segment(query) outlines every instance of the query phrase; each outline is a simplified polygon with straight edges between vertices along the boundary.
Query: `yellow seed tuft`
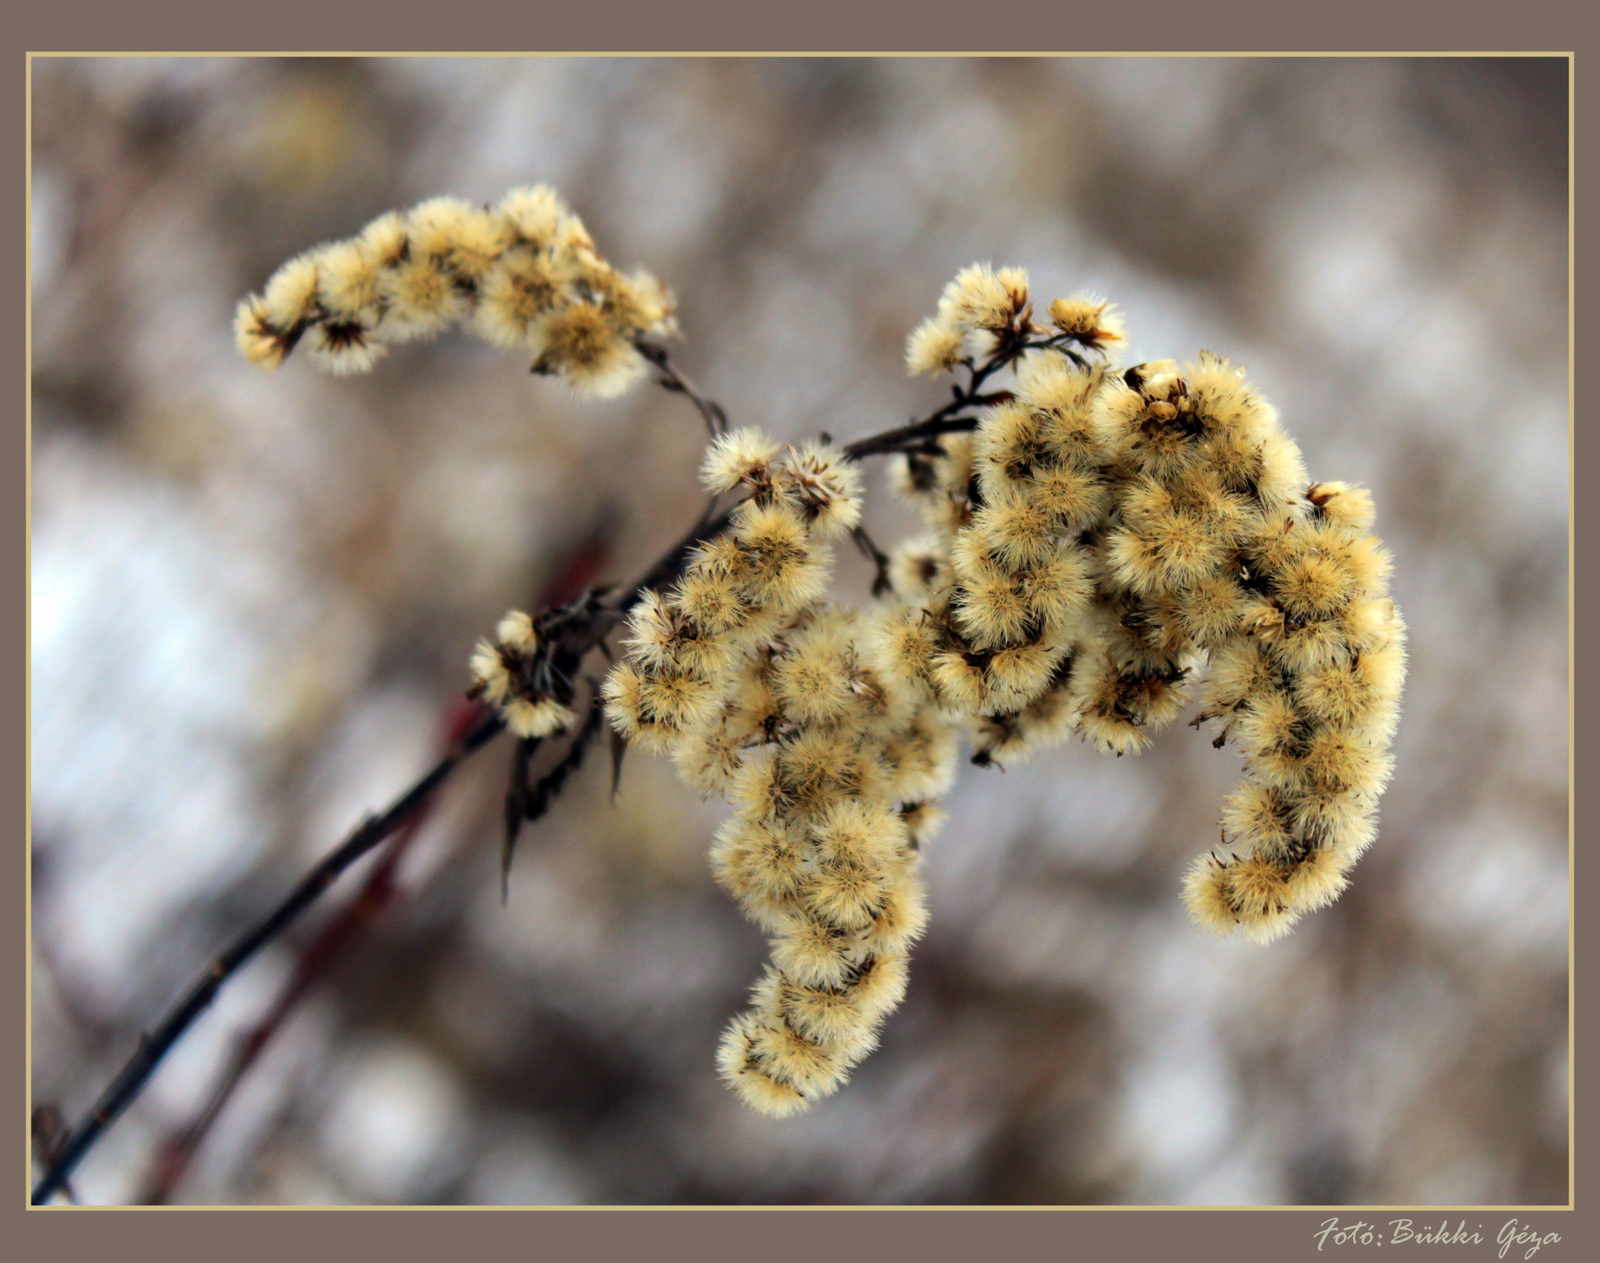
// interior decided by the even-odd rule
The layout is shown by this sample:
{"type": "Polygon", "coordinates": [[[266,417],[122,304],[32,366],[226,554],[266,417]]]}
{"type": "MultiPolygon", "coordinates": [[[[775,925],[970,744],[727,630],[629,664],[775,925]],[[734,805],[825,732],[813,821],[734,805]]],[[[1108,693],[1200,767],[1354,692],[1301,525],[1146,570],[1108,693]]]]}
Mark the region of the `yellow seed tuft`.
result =
{"type": "Polygon", "coordinates": [[[1070,298],[1053,300],[1049,309],[1051,321],[1060,333],[1076,344],[1090,350],[1102,352],[1126,340],[1123,325],[1115,309],[1105,301],[1082,295],[1070,298]]]}
{"type": "Polygon", "coordinates": [[[964,355],[962,330],[952,322],[934,316],[922,322],[908,337],[905,355],[908,372],[913,376],[950,371],[960,362],[964,355]]]}

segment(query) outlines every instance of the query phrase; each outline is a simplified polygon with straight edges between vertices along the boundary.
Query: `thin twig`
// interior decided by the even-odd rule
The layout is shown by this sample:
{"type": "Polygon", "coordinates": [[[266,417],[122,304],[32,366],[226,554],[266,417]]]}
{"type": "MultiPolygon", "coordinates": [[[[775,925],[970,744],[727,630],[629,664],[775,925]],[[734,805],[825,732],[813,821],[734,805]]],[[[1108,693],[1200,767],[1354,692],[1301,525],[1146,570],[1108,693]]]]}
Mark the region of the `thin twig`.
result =
{"type": "Polygon", "coordinates": [[[603,714],[598,685],[591,677],[587,677],[591,688],[587,716],[570,740],[560,760],[535,783],[530,782],[530,758],[540,742],[536,740],[519,743],[513,774],[513,780],[506,804],[506,833],[502,850],[501,879],[502,904],[509,901],[509,878],[517,840],[524,825],[536,822],[545,815],[571,775],[580,768],[588,748],[599,734],[603,714]]]}
{"type": "Polygon", "coordinates": [[[501,854],[501,896],[503,905],[509,901],[509,877],[517,840],[527,816],[527,804],[531,793],[530,772],[532,759],[542,740],[538,738],[522,738],[517,741],[512,763],[511,782],[504,805],[504,833],[501,854]]]}
{"type": "Polygon", "coordinates": [[[920,450],[925,441],[946,433],[969,431],[977,427],[978,417],[963,415],[964,410],[1008,401],[1013,397],[1010,391],[983,393],[982,388],[991,376],[1016,362],[1026,351],[1055,345],[1056,339],[1038,339],[1030,327],[1019,332],[1009,331],[1002,336],[999,344],[982,365],[966,360],[969,378],[965,387],[952,386],[952,400],[925,418],[890,431],[856,440],[843,448],[845,454],[853,459],[911,449],[920,450]]]}
{"type": "Polygon", "coordinates": [[[236,1042],[233,1054],[196,1117],[162,1146],[150,1168],[140,1200],[144,1204],[166,1204],[229,1099],[307,993],[326,976],[362,927],[381,913],[394,896],[394,874],[422,820],[427,805],[396,834],[354,900],[332,921],[323,928],[301,956],[290,979],[257,1024],[236,1042]]]}
{"type": "MultiPolygon", "coordinates": [[[[66,1137],[63,1118],[54,1104],[44,1104],[35,1109],[31,1117],[31,1133],[35,1157],[43,1163],[48,1164],[54,1160],[66,1137]]],[[[72,1204],[79,1204],[79,1200],[70,1182],[64,1181],[61,1189],[72,1204]]]]}
{"type": "Polygon", "coordinates": [[[870,593],[875,597],[886,595],[892,592],[893,586],[890,577],[891,558],[878,547],[864,527],[858,525],[850,532],[861,553],[873,564],[875,571],[870,593]]]}
{"type": "Polygon", "coordinates": [[[639,353],[662,374],[657,383],[665,389],[685,395],[697,408],[705,422],[710,435],[714,439],[727,432],[728,425],[726,414],[721,405],[705,396],[694,385],[671,361],[669,353],[665,347],[641,337],[635,340],[634,344],[639,353]]]}
{"type": "Polygon", "coordinates": [[[531,823],[543,818],[567,781],[581,767],[587,750],[599,734],[604,713],[597,690],[592,700],[588,716],[573,737],[564,755],[533,787],[527,801],[525,819],[531,823]]]}
{"type": "Polygon", "coordinates": [[[505,723],[492,713],[383,813],[368,817],[349,838],[309,871],[290,895],[218,956],[149,1035],[142,1036],[137,1049],[91,1109],[88,1117],[63,1143],[31,1194],[34,1205],[47,1203],[102,1134],[140,1092],[170,1049],[212,1002],[226,981],[307,909],[347,869],[397,831],[427,804],[433,793],[449,779],[461,762],[500,733],[505,723]]]}

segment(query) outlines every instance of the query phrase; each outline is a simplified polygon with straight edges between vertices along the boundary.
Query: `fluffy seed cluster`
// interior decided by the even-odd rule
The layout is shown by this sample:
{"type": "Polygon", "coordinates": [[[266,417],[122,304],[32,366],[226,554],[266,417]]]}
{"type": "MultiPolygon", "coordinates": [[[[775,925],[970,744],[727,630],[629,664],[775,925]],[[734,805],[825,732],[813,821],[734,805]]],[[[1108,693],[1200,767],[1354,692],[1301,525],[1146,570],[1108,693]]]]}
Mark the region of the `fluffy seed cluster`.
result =
{"type": "MultiPolygon", "coordinates": [[[[1222,849],[1199,858],[1186,878],[1185,903],[1201,926],[1269,941],[1338,894],[1372,837],[1405,675],[1405,627],[1388,593],[1391,558],[1373,535],[1371,496],[1342,482],[1307,483],[1300,453],[1241,371],[1214,355],[1114,368],[1108,357],[1125,338],[1119,317],[1098,298],[1057,298],[1037,325],[1025,271],[976,264],[959,272],[906,344],[911,373],[965,370],[968,384],[928,419],[841,450],[823,442],[788,448],[750,428],[719,435],[700,472],[712,494],[737,498],[722,532],[694,549],[669,591],[647,591],[629,613],[628,652],[600,689],[611,725],[631,743],[671,757],[684,781],[735,806],[712,848],[715,876],[769,936],[772,961],[720,1044],[718,1069],[743,1100],[763,1114],[790,1115],[840,1087],[906,991],[908,951],[927,921],[917,858],[938,825],[963,731],[978,765],[1013,762],[1075,734],[1107,753],[1135,753],[1204,686],[1196,726],[1211,720],[1244,755],[1244,777],[1222,812],[1222,849]],[[898,491],[921,510],[928,530],[886,558],[889,599],[866,613],[827,604],[832,539],[859,527],[860,481],[849,454],[888,453],[898,491]],[[982,393],[991,375],[1014,369],[1013,389],[982,393]]],[[[240,306],[234,328],[244,356],[270,370],[304,340],[318,363],[336,373],[367,371],[389,345],[463,324],[494,343],[531,350],[535,366],[596,397],[618,394],[647,368],[637,337],[671,330],[673,300],[651,276],[617,274],[552,190],[518,188],[491,210],[440,197],[292,260],[240,306]]],[[[597,592],[534,618],[513,610],[472,654],[473,687],[526,742],[575,730],[575,679],[613,609],[597,592]]]]}
{"type": "Polygon", "coordinates": [[[608,717],[629,741],[670,755],[688,784],[731,800],[736,812],[717,834],[711,860],[717,879],[771,938],[771,964],[754,988],[751,1006],[730,1024],[718,1052],[719,1072],[744,1101],[763,1114],[787,1115],[832,1092],[875,1045],[878,1026],[905,994],[908,950],[927,919],[917,854],[939,821],[932,802],[952,779],[955,755],[954,727],[935,707],[875,672],[862,651],[868,621],[862,614],[822,603],[832,564],[826,539],[855,527],[859,514],[858,476],[837,449],[818,444],[785,449],[754,430],[740,430],[713,443],[702,472],[709,489],[742,494],[725,533],[700,547],[670,593],[648,595],[632,610],[628,654],[603,685],[608,717]]]}
{"type": "Polygon", "coordinates": [[[430,199],[404,213],[390,212],[373,221],[356,237],[318,247],[282,265],[261,292],[240,302],[233,327],[241,354],[264,369],[274,369],[302,342],[320,367],[337,374],[368,372],[391,344],[434,336],[461,324],[493,344],[531,351],[536,371],[560,376],[577,392],[597,399],[618,396],[645,373],[647,366],[634,344],[639,334],[670,332],[675,305],[671,296],[654,277],[642,272],[624,276],[598,255],[582,223],[547,186],[514,189],[494,208],[480,208],[453,196],[430,199]]]}
{"type": "Polygon", "coordinates": [[[1405,627],[1388,593],[1390,557],[1369,533],[1373,507],[1366,491],[1335,482],[1314,484],[1292,502],[1251,522],[1240,540],[1238,622],[1214,650],[1201,719],[1216,718],[1246,757],[1246,781],[1228,797],[1222,833],[1236,853],[1208,855],[1197,861],[1186,882],[1185,899],[1197,922],[1225,931],[1236,925],[1260,942],[1285,934],[1302,914],[1332,902],[1347,884],[1347,871],[1375,837],[1376,804],[1393,766],[1388,748],[1395,730],[1405,669],[1405,627]]]}
{"type": "MultiPolygon", "coordinates": [[[[1349,867],[1373,838],[1377,798],[1388,777],[1405,662],[1404,626],[1388,594],[1389,556],[1371,533],[1371,496],[1342,482],[1307,484],[1300,453],[1239,369],[1208,353],[1186,366],[1160,361],[1115,372],[1076,353],[1109,345],[1097,304],[1080,298],[1051,304],[1056,336],[1026,352],[1012,396],[986,409],[974,435],[947,436],[935,456],[910,454],[897,471],[898,488],[922,508],[931,533],[898,549],[890,573],[901,602],[879,618],[871,659],[882,675],[923,691],[971,731],[975,762],[1014,761],[1073,732],[1116,755],[1138,750],[1181,710],[1209,667],[1199,723],[1214,719],[1245,757],[1245,781],[1228,799],[1222,822],[1224,849],[1199,859],[1187,879],[1185,901],[1198,924],[1267,941],[1340,893],[1349,867]]],[[[935,325],[955,306],[948,289],[935,325]]],[[[918,367],[918,333],[907,356],[918,367]]]]}
{"type": "Polygon", "coordinates": [[[480,639],[469,662],[474,681],[471,696],[480,696],[495,706],[511,732],[522,738],[544,738],[571,729],[577,720],[571,707],[572,691],[567,673],[556,665],[532,618],[523,611],[510,611],[499,621],[494,640],[480,639]]]}
{"type": "MultiPolygon", "coordinates": [[[[1269,941],[1336,896],[1373,833],[1377,799],[1387,778],[1405,666],[1404,626],[1387,590],[1391,559],[1372,534],[1371,496],[1342,482],[1307,483],[1300,453],[1243,373],[1215,355],[1115,368],[1108,357],[1124,333],[1104,301],[1069,297],[1049,304],[1050,325],[1036,325],[1025,272],[976,264],[960,273],[906,345],[913,373],[965,368],[970,382],[934,417],[850,450],[903,452],[892,464],[896,489],[921,510],[927,529],[887,557],[888,599],[866,613],[824,603],[833,564],[828,541],[859,526],[859,479],[846,451],[819,442],[795,449],[748,428],[715,439],[700,472],[711,493],[736,497],[723,532],[694,549],[671,590],[647,592],[629,613],[628,651],[601,688],[608,720],[628,742],[671,757],[685,782],[734,804],[711,852],[716,878],[770,937],[771,962],[719,1046],[720,1074],[749,1106],[785,1116],[836,1090],[876,1042],[879,1025],[905,994],[908,951],[927,921],[917,857],[939,823],[962,732],[978,765],[1015,762],[1073,734],[1117,756],[1138,751],[1204,687],[1197,725],[1213,720],[1244,756],[1245,776],[1222,813],[1223,846],[1192,866],[1184,898],[1201,926],[1269,941]],[[1012,389],[982,394],[982,385],[1004,367],[1015,370],[1012,389]]],[[[524,738],[570,729],[572,656],[556,664],[540,636],[556,630],[513,612],[473,656],[476,685],[524,738]]]]}
{"type": "MultiPolygon", "coordinates": [[[[960,271],[945,287],[934,315],[921,322],[907,338],[906,363],[912,376],[949,371],[964,361],[989,354],[1008,335],[1030,324],[1031,308],[1027,270],[1010,266],[996,270],[988,263],[976,263],[960,271]]],[[[1080,296],[1054,301],[1049,309],[1057,343],[1102,353],[1124,340],[1121,319],[1104,301],[1080,296]]]]}
{"type": "Polygon", "coordinates": [[[1052,351],[1023,363],[1013,398],[987,409],[975,433],[946,436],[939,456],[909,455],[898,470],[899,489],[922,509],[930,532],[895,549],[890,578],[900,601],[882,611],[872,644],[873,660],[884,674],[934,702],[942,712],[971,727],[977,763],[1016,759],[1047,740],[1065,735],[1072,713],[1066,693],[1095,592],[1094,554],[1084,541],[1104,516],[1108,497],[1091,426],[1092,408],[1104,371],[1082,367],[1052,351]]]}
{"type": "Polygon", "coordinates": [[[960,271],[944,289],[936,313],[915,328],[908,339],[906,358],[909,371],[914,375],[947,371],[970,356],[984,354],[995,345],[998,336],[1012,328],[1017,318],[1027,308],[1028,282],[1025,270],[1013,268],[994,269],[988,264],[974,264],[960,271]]]}

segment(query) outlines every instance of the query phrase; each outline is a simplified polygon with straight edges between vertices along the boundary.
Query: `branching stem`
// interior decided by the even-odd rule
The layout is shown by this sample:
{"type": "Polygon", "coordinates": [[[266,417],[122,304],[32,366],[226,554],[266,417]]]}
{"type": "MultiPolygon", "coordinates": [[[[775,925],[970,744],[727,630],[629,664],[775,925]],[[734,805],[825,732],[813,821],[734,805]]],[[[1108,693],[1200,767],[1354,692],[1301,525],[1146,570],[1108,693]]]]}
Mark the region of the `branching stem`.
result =
{"type": "MultiPolygon", "coordinates": [[[[347,869],[413,820],[466,759],[489,744],[506,726],[493,713],[471,730],[430,770],[383,811],[364,820],[346,840],[308,872],[284,900],[219,954],[139,1045],[90,1110],[88,1117],[61,1141],[32,1191],[33,1204],[46,1204],[61,1190],[83,1159],[143,1089],[169,1051],[212,1003],[226,982],[307,910],[347,869]]],[[[1057,344],[1027,328],[1003,336],[998,347],[981,365],[968,359],[966,387],[952,387],[952,400],[922,420],[847,444],[842,450],[852,461],[879,454],[925,450],[941,434],[973,430],[979,418],[969,410],[1009,400],[1009,391],[982,393],[986,382],[1028,350],[1057,344]]],[[[672,584],[681,574],[696,546],[722,532],[729,518],[712,503],[686,535],[673,545],[639,581],[621,593],[616,603],[599,603],[589,593],[570,604],[572,624],[562,630],[567,648],[579,658],[599,646],[640,594],[672,584]]],[[[635,346],[660,374],[659,385],[692,401],[714,438],[728,431],[727,415],[720,405],[704,396],[673,364],[665,348],[640,338],[635,346]]],[[[599,728],[592,718],[576,736],[554,783],[534,787],[543,807],[576,766],[599,728]]],[[[887,560],[863,535],[857,538],[883,574],[887,560]]]]}

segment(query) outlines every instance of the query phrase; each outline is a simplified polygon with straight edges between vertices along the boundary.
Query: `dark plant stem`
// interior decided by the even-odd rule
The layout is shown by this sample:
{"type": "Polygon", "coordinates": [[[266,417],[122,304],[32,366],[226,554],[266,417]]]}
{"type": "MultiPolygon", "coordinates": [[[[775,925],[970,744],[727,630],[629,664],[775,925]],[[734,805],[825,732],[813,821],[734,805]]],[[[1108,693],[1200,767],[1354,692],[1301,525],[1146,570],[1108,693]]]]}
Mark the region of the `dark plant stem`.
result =
{"type": "Polygon", "coordinates": [[[874,597],[887,595],[892,592],[893,586],[890,577],[891,558],[880,549],[862,526],[856,526],[851,533],[852,537],[861,553],[873,564],[875,572],[871,592],[874,597]]]}
{"type": "Polygon", "coordinates": [[[710,436],[714,439],[727,431],[728,426],[726,414],[721,405],[703,395],[685,375],[673,364],[665,347],[641,337],[633,343],[639,352],[659,373],[658,384],[668,391],[685,395],[696,407],[706,424],[710,436]]]}
{"type": "Polygon", "coordinates": [[[145,1204],[166,1204],[225,1105],[303,998],[329,973],[354,940],[361,928],[381,914],[395,894],[394,874],[425,814],[426,807],[399,829],[355,899],[320,932],[298,960],[294,974],[256,1025],[236,1043],[235,1049],[206,1102],[191,1122],[162,1146],[151,1166],[140,1201],[145,1204]]]}
{"type": "Polygon", "coordinates": [[[31,1194],[33,1204],[45,1204],[60,1188],[92,1146],[140,1092],[171,1048],[214,1000],[221,987],[265,946],[297,919],[347,869],[408,823],[427,803],[466,758],[484,746],[504,729],[499,715],[489,715],[472,730],[425,775],[381,814],[367,817],[343,843],[316,865],[280,904],[237,939],[214,960],[152,1032],[142,1037],[137,1049],[91,1109],[88,1118],[65,1139],[31,1194]]]}
{"type": "MultiPolygon", "coordinates": [[[[349,867],[401,828],[418,813],[465,759],[481,749],[504,730],[504,721],[493,713],[474,728],[440,762],[381,813],[364,821],[349,838],[311,870],[280,905],[220,954],[139,1046],[92,1108],[87,1119],[61,1141],[32,1192],[33,1204],[45,1204],[56,1194],[104,1132],[139,1094],[168,1052],[214,1000],[219,990],[238,970],[301,915],[349,867]]],[[[623,597],[628,606],[644,591],[672,582],[682,570],[695,546],[719,533],[727,517],[709,511],[623,597]]],[[[578,658],[598,646],[618,622],[619,612],[583,597],[571,603],[572,623],[561,631],[567,650],[578,658]]],[[[559,785],[541,784],[533,789],[546,808],[559,785]]],[[[599,724],[591,717],[578,735],[587,746],[599,724]]],[[[561,780],[576,767],[576,759],[565,767],[561,780]]]]}
{"type": "MultiPolygon", "coordinates": [[[[976,428],[978,416],[963,414],[966,410],[1008,401],[1013,397],[1010,391],[983,392],[983,387],[993,375],[1014,364],[1027,350],[1058,346],[1059,339],[1036,337],[1037,330],[1026,326],[1001,333],[998,346],[981,365],[967,360],[968,381],[965,387],[952,386],[952,401],[928,416],[899,428],[859,439],[846,445],[842,450],[852,459],[911,450],[927,450],[927,443],[943,434],[970,431],[976,428]]],[[[1081,365],[1083,361],[1068,350],[1068,355],[1081,365]]]]}

